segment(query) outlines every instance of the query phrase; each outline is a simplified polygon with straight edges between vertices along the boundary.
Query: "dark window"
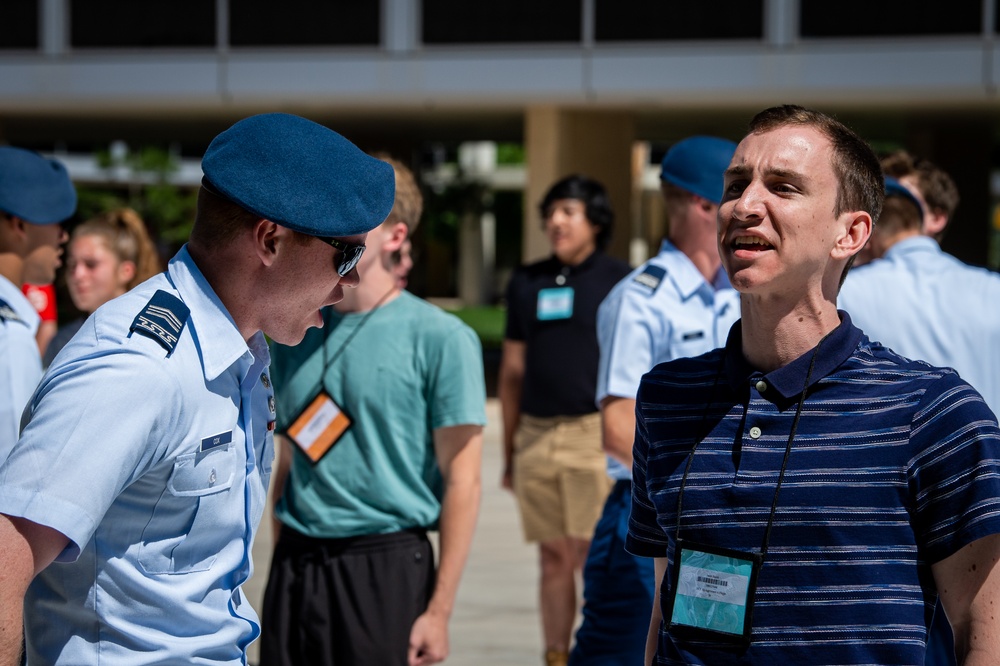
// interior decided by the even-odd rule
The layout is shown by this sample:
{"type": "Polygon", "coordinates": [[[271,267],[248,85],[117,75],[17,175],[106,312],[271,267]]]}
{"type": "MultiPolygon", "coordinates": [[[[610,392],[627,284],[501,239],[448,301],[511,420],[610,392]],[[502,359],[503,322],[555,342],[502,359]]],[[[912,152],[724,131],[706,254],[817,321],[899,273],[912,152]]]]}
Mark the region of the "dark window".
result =
{"type": "Polygon", "coordinates": [[[380,0],[338,0],[334,2],[318,2],[311,0],[230,0],[230,44],[234,46],[316,46],[339,45],[378,45],[380,41],[380,0]]]}
{"type": "Polygon", "coordinates": [[[581,41],[581,0],[505,0],[494,2],[483,2],[476,0],[422,0],[422,38],[424,44],[520,43],[577,42],[581,41]]]}
{"type": "Polygon", "coordinates": [[[703,0],[696,2],[669,2],[662,0],[596,0],[595,37],[596,41],[640,41],[730,39],[761,39],[763,35],[763,0],[703,0]]]}
{"type": "Polygon", "coordinates": [[[0,49],[37,49],[39,45],[39,15],[38,0],[1,0],[0,5],[0,26],[4,26],[3,35],[0,39],[0,49]]]}
{"type": "Polygon", "coordinates": [[[835,2],[807,1],[800,2],[801,37],[851,37],[979,34],[981,30],[982,4],[979,0],[952,0],[944,5],[938,0],[839,0],[835,2]]]}
{"type": "Polygon", "coordinates": [[[76,48],[94,48],[189,47],[215,47],[215,3],[207,0],[71,0],[70,15],[71,45],[76,48]]]}

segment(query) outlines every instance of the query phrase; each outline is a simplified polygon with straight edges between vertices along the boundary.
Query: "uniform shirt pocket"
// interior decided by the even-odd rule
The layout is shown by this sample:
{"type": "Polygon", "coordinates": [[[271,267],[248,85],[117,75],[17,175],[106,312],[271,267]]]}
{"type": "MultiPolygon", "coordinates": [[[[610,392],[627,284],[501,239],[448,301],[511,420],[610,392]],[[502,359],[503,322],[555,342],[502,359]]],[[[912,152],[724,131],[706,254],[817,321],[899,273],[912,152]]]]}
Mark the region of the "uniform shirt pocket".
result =
{"type": "Polygon", "coordinates": [[[232,490],[240,463],[234,442],[205,452],[197,452],[180,455],[175,459],[165,492],[161,495],[143,532],[139,553],[139,563],[148,574],[166,574],[195,572],[209,569],[215,561],[218,553],[232,538],[232,520],[242,517],[242,506],[229,506],[234,500],[232,490]]]}

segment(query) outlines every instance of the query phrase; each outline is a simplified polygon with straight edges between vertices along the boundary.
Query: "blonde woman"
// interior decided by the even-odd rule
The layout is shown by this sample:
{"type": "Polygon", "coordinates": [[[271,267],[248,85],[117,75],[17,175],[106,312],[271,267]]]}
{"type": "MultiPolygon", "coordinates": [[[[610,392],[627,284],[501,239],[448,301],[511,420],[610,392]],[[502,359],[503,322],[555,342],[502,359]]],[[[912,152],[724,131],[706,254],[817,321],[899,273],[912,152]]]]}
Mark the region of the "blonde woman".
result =
{"type": "MultiPolygon", "coordinates": [[[[82,223],[73,230],[68,246],[66,264],[66,277],[69,293],[76,308],[88,315],[105,303],[121,295],[159,272],[161,268],[158,255],[141,217],[131,208],[121,208],[97,216],[82,223]]],[[[85,316],[61,327],[47,348],[42,364],[47,367],[59,351],[82,326],[85,316]]]]}

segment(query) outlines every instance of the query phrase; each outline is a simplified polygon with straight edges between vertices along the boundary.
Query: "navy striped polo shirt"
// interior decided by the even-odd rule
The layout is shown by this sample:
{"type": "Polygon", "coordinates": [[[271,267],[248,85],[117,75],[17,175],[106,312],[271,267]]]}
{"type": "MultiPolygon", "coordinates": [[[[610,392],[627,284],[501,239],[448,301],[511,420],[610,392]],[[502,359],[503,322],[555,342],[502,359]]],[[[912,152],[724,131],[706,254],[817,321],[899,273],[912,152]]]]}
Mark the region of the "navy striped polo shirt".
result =
{"type": "MultiPolygon", "coordinates": [[[[841,312],[842,324],[821,343],[780,491],[769,548],[757,582],[750,649],[727,648],[670,637],[661,626],[657,664],[923,664],[928,626],[937,596],[930,567],[976,539],[1000,532],[1000,428],[979,394],[953,371],[906,359],[868,338],[841,312]]],[[[796,409],[813,353],[765,375],[749,366],[742,355],[740,322],[735,323],[724,350],[661,364],[643,377],[638,394],[632,510],[626,548],[637,556],[670,557],[676,533],[678,489],[694,441],[701,441],[693,459],[683,497],[681,538],[709,545],[759,553],[796,409]]],[[[665,606],[673,562],[660,589],[665,606]]]]}

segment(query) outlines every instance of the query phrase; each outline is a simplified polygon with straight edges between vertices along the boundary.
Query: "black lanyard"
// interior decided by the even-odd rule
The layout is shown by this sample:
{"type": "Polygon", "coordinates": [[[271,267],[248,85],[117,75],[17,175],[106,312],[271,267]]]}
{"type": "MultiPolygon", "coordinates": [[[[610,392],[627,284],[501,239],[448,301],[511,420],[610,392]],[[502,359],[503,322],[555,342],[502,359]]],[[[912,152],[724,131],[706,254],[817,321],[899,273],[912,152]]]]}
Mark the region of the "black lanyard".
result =
{"type": "MultiPolygon", "coordinates": [[[[801,415],[807,395],[813,370],[822,344],[830,334],[830,332],[820,340],[813,352],[788,439],[778,480],[760,553],[762,561],[766,555],[782,484],[801,415]]],[[[683,495],[694,456],[704,437],[695,441],[686,464],[678,495],[675,539],[680,540],[683,495]]],[[[718,383],[723,371],[725,352],[723,354],[710,395],[709,400],[706,404],[701,425],[705,425],[718,383]]]]}
{"type": "Polygon", "coordinates": [[[326,390],[325,381],[326,369],[336,361],[356,335],[361,329],[388,298],[396,289],[395,285],[387,291],[363,317],[357,326],[347,335],[345,339],[338,347],[332,356],[328,357],[326,341],[324,340],[321,345],[323,360],[323,364],[319,381],[320,389],[326,390]]]}

